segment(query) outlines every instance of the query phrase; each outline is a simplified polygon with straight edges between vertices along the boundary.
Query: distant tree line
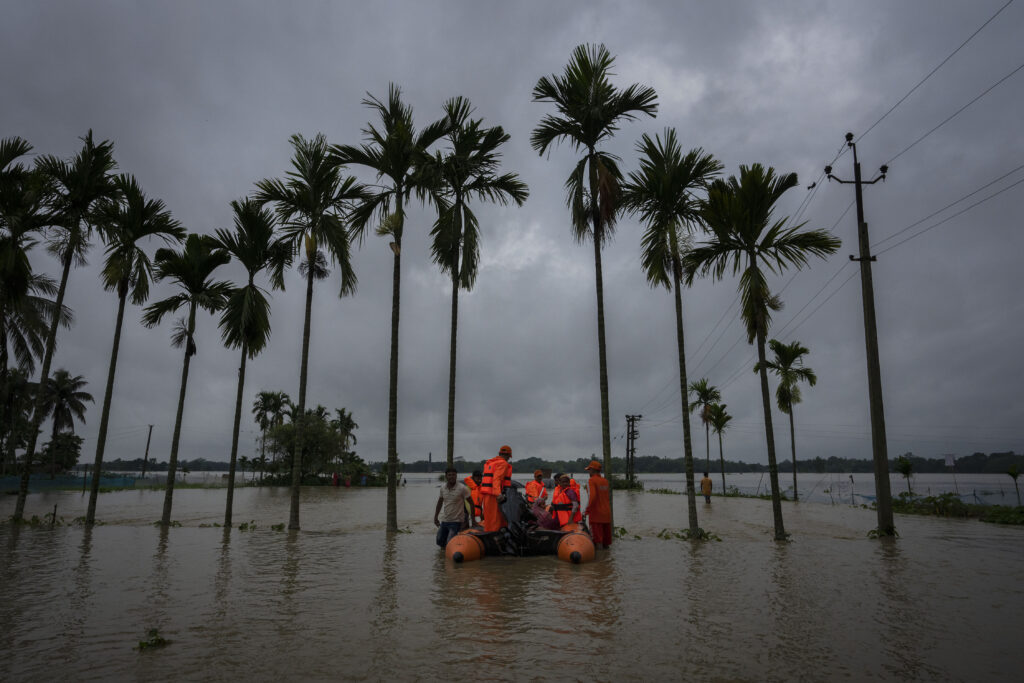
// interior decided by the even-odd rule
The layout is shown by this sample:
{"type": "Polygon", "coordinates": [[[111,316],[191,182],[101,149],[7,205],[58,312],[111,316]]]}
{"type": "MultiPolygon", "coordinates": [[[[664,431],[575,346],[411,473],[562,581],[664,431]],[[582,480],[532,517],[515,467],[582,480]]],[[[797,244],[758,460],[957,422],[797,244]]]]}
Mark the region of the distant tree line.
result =
{"type": "MultiPolygon", "coordinates": [[[[987,454],[978,452],[955,459],[954,471],[958,473],[982,473],[1005,474],[1012,464],[1024,469],[1024,455],[1010,451],[987,454]]],[[[817,457],[797,463],[797,471],[805,473],[873,473],[873,461],[869,459],[843,458],[833,456],[828,458],[817,457]]],[[[534,457],[512,460],[514,473],[528,473],[538,469],[547,469],[572,473],[582,473],[592,458],[550,461],[534,457]]],[[[679,473],[685,471],[685,458],[664,458],[649,455],[635,457],[634,469],[635,473],[679,473]]],[[[941,473],[949,471],[944,458],[922,458],[908,452],[899,457],[909,458],[915,473],[941,473]]],[[[740,461],[725,460],[724,465],[726,473],[760,473],[769,471],[769,465],[740,461]]],[[[405,473],[426,473],[430,464],[431,472],[442,472],[446,463],[419,460],[411,463],[403,463],[402,468],[405,473]]],[[[477,462],[456,459],[454,465],[459,471],[468,473],[476,469],[482,469],[485,459],[477,462]]],[[[625,458],[614,457],[612,461],[612,472],[625,472],[625,458]]],[[[778,462],[778,471],[792,472],[792,461],[788,459],[778,462]]],[[[896,473],[897,457],[890,460],[890,472],[896,473]]],[[[371,467],[379,467],[379,463],[372,463],[371,467]]]]}

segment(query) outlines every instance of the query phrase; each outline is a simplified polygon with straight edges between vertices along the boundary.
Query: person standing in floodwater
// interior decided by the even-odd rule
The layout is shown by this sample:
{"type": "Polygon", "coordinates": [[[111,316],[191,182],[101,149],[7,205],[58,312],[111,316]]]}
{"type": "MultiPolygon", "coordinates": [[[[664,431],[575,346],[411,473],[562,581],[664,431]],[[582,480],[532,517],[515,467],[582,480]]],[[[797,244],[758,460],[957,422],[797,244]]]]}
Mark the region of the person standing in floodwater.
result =
{"type": "Polygon", "coordinates": [[[713,487],[713,481],[709,477],[707,472],[703,472],[703,477],[700,483],[701,491],[705,498],[707,504],[711,504],[711,494],[713,487]]]}
{"type": "MultiPolygon", "coordinates": [[[[434,523],[438,528],[436,542],[439,547],[444,548],[452,537],[459,533],[462,527],[466,500],[471,498],[471,491],[462,483],[457,481],[457,469],[449,467],[445,472],[445,484],[440,487],[440,493],[435,510],[434,523]]],[[[471,524],[475,522],[475,517],[471,511],[471,524]]]]}

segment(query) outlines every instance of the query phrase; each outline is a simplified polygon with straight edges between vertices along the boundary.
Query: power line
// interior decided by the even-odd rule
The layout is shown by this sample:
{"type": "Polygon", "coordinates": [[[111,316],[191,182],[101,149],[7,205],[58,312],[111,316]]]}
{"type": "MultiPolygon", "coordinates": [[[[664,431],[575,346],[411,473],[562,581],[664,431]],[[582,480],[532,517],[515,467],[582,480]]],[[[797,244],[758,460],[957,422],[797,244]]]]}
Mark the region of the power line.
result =
{"type": "Polygon", "coordinates": [[[1024,68],[1024,62],[1011,71],[1011,72],[989,87],[955,112],[906,147],[884,164],[888,166],[894,161],[947,123],[995,88],[1024,68]]]}
{"type": "Polygon", "coordinates": [[[891,235],[871,245],[874,248],[890,240],[945,211],[950,208],[976,194],[1024,168],[1024,164],[1022,164],[992,181],[965,195],[927,216],[911,224],[891,235]]]}
{"type": "Polygon", "coordinates": [[[877,253],[876,256],[883,254],[953,219],[965,213],[979,205],[1023,183],[1024,183],[1024,177],[1014,183],[976,202],[956,213],[934,224],[915,233],[877,253]]]}
{"type": "Polygon", "coordinates": [[[887,111],[857,138],[856,142],[858,142],[891,113],[925,82],[933,75],[976,36],[979,33],[1013,2],[1013,0],[1009,0],[954,50],[915,85],[887,111]]]}

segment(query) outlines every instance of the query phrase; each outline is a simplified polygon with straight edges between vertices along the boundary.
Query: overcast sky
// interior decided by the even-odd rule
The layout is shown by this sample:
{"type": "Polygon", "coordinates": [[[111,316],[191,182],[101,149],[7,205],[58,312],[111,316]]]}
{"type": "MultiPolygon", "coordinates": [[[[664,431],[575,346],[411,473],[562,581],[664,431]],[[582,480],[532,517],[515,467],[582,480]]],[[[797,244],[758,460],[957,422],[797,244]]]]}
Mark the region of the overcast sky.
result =
{"type": "MultiPolygon", "coordinates": [[[[331,143],[357,143],[372,114],[360,101],[398,84],[420,127],[439,117],[446,98],[465,95],[487,123],[507,129],[503,166],[529,184],[530,198],[522,208],[475,205],[483,231],[477,287],[460,297],[456,456],[479,461],[507,442],[517,457],[577,458],[601,452],[593,249],[572,240],[562,184],[578,156],[564,144],[542,159],[529,145],[530,132],[552,105],[531,102],[531,90],[541,76],[561,72],[576,44],[604,43],[617,58],[615,84],[644,83],[658,91],[658,117],[625,124],[606,148],[634,170],[639,136],[675,128],[684,148],[702,147],[723,161],[726,176],[754,161],[799,174],[801,185],[784,196],[777,212],[834,232],[844,243],[835,256],[769,280],[785,302],[769,336],[804,343],[819,380],[795,411],[798,458],[872,455],[860,283],[848,256],[857,250],[853,186],[817,181],[850,130],[860,136],[1005,4],[1005,0],[882,2],[516,2],[290,2],[0,2],[0,137],[23,136],[41,153],[73,156],[87,130],[114,142],[119,171],[135,174],[148,196],[161,198],[188,230],[204,233],[232,225],[229,202],[289,168],[289,135],[324,133],[331,143]]],[[[878,258],[874,273],[889,454],[943,455],[1023,449],[1020,263],[1024,248],[1019,185],[906,242],[900,241],[1024,179],[1024,73],[1017,72],[904,153],[899,153],[1024,63],[1024,2],[1012,4],[857,143],[865,176],[889,161],[888,180],[865,189],[866,218],[878,258]],[[891,239],[883,241],[1011,171],[1004,179],[891,239]]],[[[639,266],[641,226],[624,216],[603,255],[613,453],[624,454],[625,414],[642,414],[637,454],[677,458],[683,453],[673,302],[668,290],[650,290],[639,266]]],[[[358,293],[339,300],[337,275],[317,286],[313,311],[308,404],[349,408],[359,424],[357,452],[369,462],[386,459],[392,256],[385,239],[370,234],[354,256],[358,293]]],[[[428,257],[432,209],[412,207],[403,244],[398,446],[402,461],[445,457],[451,284],[428,257]]],[[[683,294],[689,376],[718,386],[734,420],[723,441],[727,459],[767,463],[759,385],[737,310],[736,279],[701,280],[683,294]]],[[[168,459],[182,355],[170,346],[171,323],[147,330],[132,307],[126,317],[105,457],[141,457],[148,423],[154,425],[151,457],[168,459]]],[[[227,460],[239,357],[222,346],[214,317],[200,314],[179,457],[227,460]]],[[[79,431],[86,438],[81,461],[92,462],[117,301],[99,285],[100,245],[87,266],[72,271],[67,302],[77,316],[75,327],[61,334],[54,365],[85,376],[98,402],[79,431]]],[[[257,429],[248,411],[258,390],[298,391],[304,286],[296,268],[273,299],[273,335],[267,350],[249,365],[240,454],[256,454],[257,429]]],[[[789,429],[773,402],[779,458],[789,457],[789,429]]],[[[36,268],[59,277],[58,265],[37,248],[31,255],[36,268]]],[[[836,175],[852,179],[852,157],[848,153],[835,162],[836,175]]],[[[704,431],[694,418],[694,453],[704,453],[704,431]]],[[[161,299],[172,291],[161,283],[152,293],[161,299]]],[[[239,268],[228,267],[221,277],[239,279],[239,268]]]]}

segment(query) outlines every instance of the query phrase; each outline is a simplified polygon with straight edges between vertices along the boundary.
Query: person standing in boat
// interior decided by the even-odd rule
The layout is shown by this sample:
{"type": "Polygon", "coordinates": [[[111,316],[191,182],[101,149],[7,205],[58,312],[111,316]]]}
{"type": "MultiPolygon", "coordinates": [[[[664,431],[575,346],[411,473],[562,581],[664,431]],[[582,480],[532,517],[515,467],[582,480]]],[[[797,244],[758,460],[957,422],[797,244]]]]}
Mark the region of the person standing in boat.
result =
{"type": "Polygon", "coordinates": [[[549,509],[558,522],[560,528],[571,522],[577,522],[581,520],[579,496],[571,485],[570,475],[560,473],[555,476],[557,483],[552,495],[552,503],[549,509]]]}
{"type": "Polygon", "coordinates": [[[525,487],[526,499],[527,503],[531,505],[538,501],[542,504],[546,503],[547,491],[543,479],[543,473],[540,469],[534,471],[534,480],[527,483],[525,487]]]}
{"type": "Polygon", "coordinates": [[[500,503],[504,502],[505,498],[504,490],[511,485],[511,478],[512,468],[509,463],[512,453],[510,446],[504,445],[499,450],[499,454],[486,462],[483,470],[480,488],[484,518],[484,528],[485,532],[497,531],[508,525],[500,509],[500,503]]]}
{"type": "Polygon", "coordinates": [[[610,546],[612,538],[610,496],[610,482],[601,475],[602,465],[599,461],[593,459],[585,469],[590,472],[590,478],[588,484],[588,503],[585,514],[589,520],[589,525],[595,545],[599,543],[606,549],[610,546]]]}

